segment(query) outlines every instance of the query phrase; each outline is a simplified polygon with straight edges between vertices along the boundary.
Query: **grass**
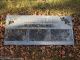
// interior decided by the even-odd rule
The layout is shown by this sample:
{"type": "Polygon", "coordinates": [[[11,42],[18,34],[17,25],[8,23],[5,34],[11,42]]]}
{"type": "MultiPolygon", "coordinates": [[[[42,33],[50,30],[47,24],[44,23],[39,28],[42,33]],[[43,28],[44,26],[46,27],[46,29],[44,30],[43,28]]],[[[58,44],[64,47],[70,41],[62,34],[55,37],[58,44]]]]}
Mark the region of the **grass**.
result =
{"type": "Polygon", "coordinates": [[[28,14],[34,14],[34,12],[38,12],[38,13],[41,13],[42,10],[42,13],[44,13],[45,14],[46,13],[45,10],[49,10],[49,12],[51,12],[52,13],[53,12],[53,15],[54,15],[54,13],[56,13],[56,11],[59,11],[58,14],[59,12],[62,12],[62,13],[65,12],[66,13],[66,12],[71,12],[69,14],[72,14],[73,13],[76,12],[76,11],[79,12],[80,9],[79,9],[80,7],[79,6],[80,5],[80,0],[48,0],[44,2],[42,1],[42,2],[41,1],[39,3],[38,0],[0,0],[0,14],[2,14],[6,12],[7,13],[7,12],[12,14],[19,14],[20,13],[23,12],[23,14],[27,14],[28,15],[28,14]],[[65,12],[65,11],[67,11],[65,12]],[[77,10],[76,10],[77,9],[77,10]],[[25,13],[26,12],[26,13],[25,13]]]}

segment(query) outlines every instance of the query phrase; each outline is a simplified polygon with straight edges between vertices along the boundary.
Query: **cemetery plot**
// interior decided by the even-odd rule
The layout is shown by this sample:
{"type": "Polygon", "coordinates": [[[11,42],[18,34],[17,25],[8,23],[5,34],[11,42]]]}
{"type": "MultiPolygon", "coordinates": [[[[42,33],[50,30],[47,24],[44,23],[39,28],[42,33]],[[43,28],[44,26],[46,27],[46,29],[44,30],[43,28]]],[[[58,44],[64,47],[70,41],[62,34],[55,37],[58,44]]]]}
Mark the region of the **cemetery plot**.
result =
{"type": "Polygon", "coordinates": [[[28,15],[30,16],[26,15],[8,15],[6,19],[6,24],[5,35],[4,44],[7,45],[72,45],[74,44],[73,33],[72,22],[72,18],[69,16],[60,16],[62,17],[56,16],[42,16],[28,15]]]}

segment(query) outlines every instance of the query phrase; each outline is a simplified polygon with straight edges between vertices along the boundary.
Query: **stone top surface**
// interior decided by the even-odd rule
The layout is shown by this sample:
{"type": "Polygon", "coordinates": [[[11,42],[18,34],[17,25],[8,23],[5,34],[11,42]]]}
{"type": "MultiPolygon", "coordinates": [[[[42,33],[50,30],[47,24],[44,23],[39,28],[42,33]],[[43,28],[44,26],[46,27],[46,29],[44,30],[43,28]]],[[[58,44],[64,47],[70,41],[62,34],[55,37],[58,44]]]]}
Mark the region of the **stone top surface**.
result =
{"type": "Polygon", "coordinates": [[[5,31],[6,29],[5,36],[6,36],[4,42],[5,45],[11,45],[9,44],[16,45],[72,45],[74,44],[73,33],[72,18],[69,16],[44,16],[28,15],[8,15],[6,19],[6,27],[5,31]]]}

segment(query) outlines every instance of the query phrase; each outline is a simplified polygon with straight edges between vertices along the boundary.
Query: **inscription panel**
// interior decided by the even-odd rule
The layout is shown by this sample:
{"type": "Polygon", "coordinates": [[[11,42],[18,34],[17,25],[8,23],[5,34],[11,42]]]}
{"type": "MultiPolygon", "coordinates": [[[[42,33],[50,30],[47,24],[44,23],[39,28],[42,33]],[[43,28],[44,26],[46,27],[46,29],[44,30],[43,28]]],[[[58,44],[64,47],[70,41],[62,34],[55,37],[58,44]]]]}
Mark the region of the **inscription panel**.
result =
{"type": "Polygon", "coordinates": [[[56,16],[43,16],[29,15],[30,16],[26,15],[8,15],[6,19],[6,24],[5,35],[4,44],[7,45],[72,45],[74,44],[73,33],[72,18],[69,16],[60,16],[62,17],[56,16]]]}

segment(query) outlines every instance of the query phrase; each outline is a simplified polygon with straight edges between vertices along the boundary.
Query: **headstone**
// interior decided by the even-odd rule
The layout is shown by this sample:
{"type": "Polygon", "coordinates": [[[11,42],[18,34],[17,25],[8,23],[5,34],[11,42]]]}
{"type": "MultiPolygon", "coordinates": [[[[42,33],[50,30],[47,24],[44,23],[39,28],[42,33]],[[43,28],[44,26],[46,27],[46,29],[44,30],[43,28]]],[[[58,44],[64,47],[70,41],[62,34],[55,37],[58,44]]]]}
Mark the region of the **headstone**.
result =
{"type": "Polygon", "coordinates": [[[6,21],[5,34],[4,44],[7,45],[72,45],[74,44],[73,33],[72,17],[68,16],[44,16],[28,15],[9,15],[6,17],[6,21]]]}

